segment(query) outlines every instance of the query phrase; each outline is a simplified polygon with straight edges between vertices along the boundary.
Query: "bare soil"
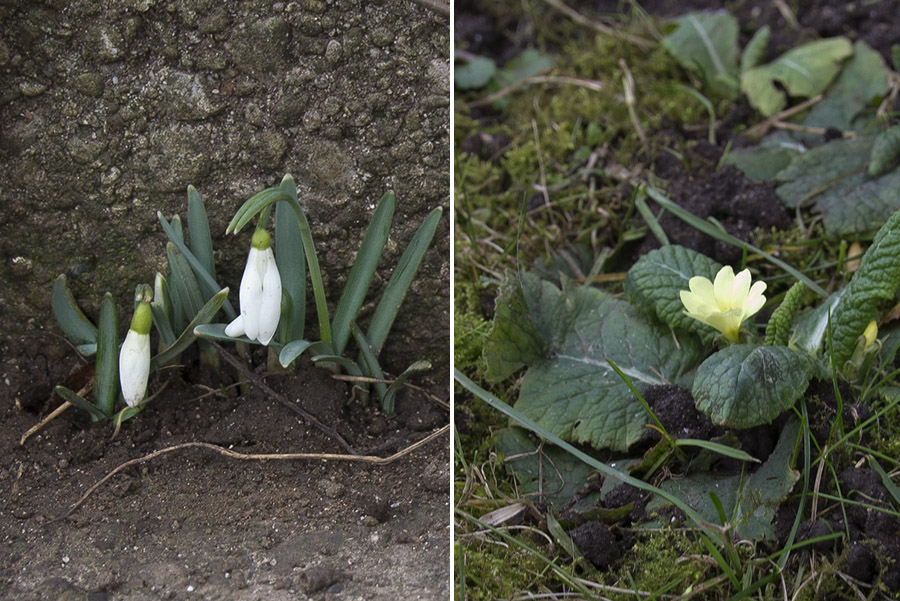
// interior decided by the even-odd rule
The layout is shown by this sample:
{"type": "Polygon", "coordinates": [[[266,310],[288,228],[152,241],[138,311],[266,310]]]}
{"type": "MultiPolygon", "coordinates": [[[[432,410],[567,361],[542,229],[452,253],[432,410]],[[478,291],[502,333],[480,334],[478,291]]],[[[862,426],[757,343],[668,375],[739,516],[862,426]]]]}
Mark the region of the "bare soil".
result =
{"type": "MultiPolygon", "coordinates": [[[[126,423],[113,441],[111,423],[94,424],[71,408],[20,446],[20,436],[61,401],[51,397],[52,385],[84,375],[84,365],[59,338],[47,332],[8,341],[0,368],[0,489],[0,600],[109,599],[446,599],[449,594],[449,450],[446,435],[387,465],[315,460],[240,460],[206,449],[187,447],[126,468],[108,480],[69,516],[63,517],[92,485],[123,463],[178,444],[202,440],[239,453],[348,453],[337,441],[259,388],[236,385],[237,373],[226,366],[219,375],[195,369],[174,377],[144,412],[126,423]]],[[[429,435],[449,422],[447,409],[432,396],[447,402],[447,385],[403,392],[393,417],[353,398],[347,384],[333,380],[327,371],[304,364],[293,374],[262,374],[269,386],[334,430],[358,453],[388,456],[429,435]]],[[[263,350],[252,356],[254,366],[266,364],[263,350]]]]}

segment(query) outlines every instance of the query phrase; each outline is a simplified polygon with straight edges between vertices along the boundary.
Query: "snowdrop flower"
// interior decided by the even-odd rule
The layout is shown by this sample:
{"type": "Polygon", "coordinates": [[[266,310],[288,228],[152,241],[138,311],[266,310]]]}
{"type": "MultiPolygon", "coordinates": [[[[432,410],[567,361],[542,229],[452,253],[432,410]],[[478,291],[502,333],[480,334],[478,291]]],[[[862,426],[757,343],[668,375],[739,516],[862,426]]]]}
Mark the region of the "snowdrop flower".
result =
{"type": "Polygon", "coordinates": [[[225,334],[231,337],[237,337],[243,335],[264,345],[268,345],[276,331],[280,317],[282,289],[280,277],[273,252],[270,246],[270,235],[263,229],[257,229],[253,235],[249,254],[239,290],[240,315],[226,327],[225,334]]]}
{"type": "Polygon", "coordinates": [[[690,291],[682,290],[679,295],[686,309],[685,314],[715,328],[724,334],[725,338],[731,342],[737,342],[741,325],[745,320],[758,312],[765,303],[766,297],[762,294],[766,287],[765,282],[756,282],[751,286],[750,271],[746,269],[735,275],[731,266],[725,266],[717,273],[714,284],[702,276],[692,277],[689,281],[690,291]]]}
{"type": "Polygon", "coordinates": [[[135,310],[130,327],[120,351],[119,358],[119,370],[120,384],[124,400],[131,408],[139,405],[144,399],[147,387],[150,367],[150,338],[149,334],[152,321],[152,315],[150,304],[145,301],[141,301],[135,310]]]}

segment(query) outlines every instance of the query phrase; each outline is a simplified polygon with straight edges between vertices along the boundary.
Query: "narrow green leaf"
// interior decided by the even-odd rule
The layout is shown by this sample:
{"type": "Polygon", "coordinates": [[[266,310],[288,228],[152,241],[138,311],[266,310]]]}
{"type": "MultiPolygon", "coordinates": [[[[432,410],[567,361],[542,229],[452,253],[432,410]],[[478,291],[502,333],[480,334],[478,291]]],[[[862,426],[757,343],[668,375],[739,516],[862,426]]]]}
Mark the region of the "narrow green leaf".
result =
{"type": "Polygon", "coordinates": [[[170,276],[172,283],[178,294],[178,302],[182,303],[181,312],[189,321],[198,312],[203,304],[203,296],[193,272],[183,254],[179,252],[176,246],[170,242],[167,246],[167,254],[170,271],[170,276]]]}
{"type": "Polygon", "coordinates": [[[258,344],[259,341],[251,340],[245,336],[235,337],[228,336],[224,332],[228,324],[220,323],[204,324],[194,328],[195,335],[200,338],[224,342],[242,342],[250,344],[258,344]]]}
{"type": "Polygon", "coordinates": [[[199,194],[194,186],[188,185],[188,224],[190,240],[190,249],[213,279],[215,279],[215,268],[212,239],[206,210],[199,194]]]}
{"type": "Polygon", "coordinates": [[[389,415],[393,414],[395,405],[395,399],[396,395],[402,387],[405,381],[412,375],[430,370],[432,366],[430,362],[423,360],[415,362],[402,372],[388,388],[381,403],[383,411],[389,415]]]}
{"type": "Polygon", "coordinates": [[[119,389],[118,374],[118,339],[117,318],[114,300],[111,293],[107,292],[104,296],[100,311],[99,330],[94,379],[94,393],[95,405],[104,415],[109,416],[113,414],[119,389]]]}
{"type": "Polygon", "coordinates": [[[79,308],[73,296],[68,288],[65,275],[60,275],[54,284],[51,300],[52,310],[62,330],[73,343],[80,346],[96,344],[98,335],[97,329],[79,308]]]}
{"type": "Polygon", "coordinates": [[[92,421],[96,422],[105,419],[106,415],[99,409],[89,402],[78,395],[73,391],[61,385],[57,385],[54,390],[57,394],[65,400],[69,402],[74,406],[87,412],[91,417],[92,421]]]}
{"type": "Polygon", "coordinates": [[[260,212],[276,202],[290,199],[289,193],[279,187],[270,187],[256,194],[246,201],[239,209],[227,227],[226,233],[234,233],[236,234],[260,212]]]}
{"type": "Polygon", "coordinates": [[[337,306],[332,321],[332,346],[337,354],[342,354],[350,337],[350,322],[355,320],[364,301],[388,237],[395,207],[395,197],[393,192],[387,192],[379,202],[367,229],[337,306]]]}
{"type": "MultiPolygon", "coordinates": [[[[281,278],[283,292],[290,301],[289,315],[283,315],[282,322],[283,330],[280,339],[283,343],[301,339],[304,335],[306,312],[306,263],[300,229],[291,208],[286,203],[277,203],[275,210],[275,258],[281,278]]],[[[296,189],[292,179],[285,179],[280,186],[291,188],[296,196],[296,189]]]]}
{"type": "MultiPolygon", "coordinates": [[[[188,247],[184,244],[183,240],[179,240],[175,231],[165,218],[161,212],[157,212],[158,219],[169,239],[188,262],[202,288],[205,298],[207,299],[218,292],[222,288],[188,247]]],[[[230,321],[238,315],[230,303],[227,299],[222,308],[230,321]]],[[[175,291],[170,289],[170,292],[174,297],[175,291]]],[[[176,300],[172,298],[173,302],[176,300]]]]}
{"type": "Polygon", "coordinates": [[[743,72],[759,65],[764,57],[770,36],[771,30],[768,25],[764,25],[756,31],[745,47],[740,60],[740,71],[743,72]]]}
{"type": "Polygon", "coordinates": [[[380,354],[381,349],[398,313],[407,292],[431,243],[442,214],[442,208],[438,207],[429,213],[413,237],[400,259],[387,285],[382,294],[369,325],[366,335],[376,354],[380,354]]]}
{"type": "Polygon", "coordinates": [[[195,329],[199,326],[210,323],[224,303],[230,290],[226,287],[210,299],[197,313],[175,342],[156,356],[151,361],[151,369],[164,365],[173,358],[178,356],[192,344],[196,338],[195,329]]]}
{"type": "Polygon", "coordinates": [[[334,355],[333,350],[324,343],[320,341],[294,340],[285,345],[282,349],[279,355],[279,362],[283,367],[287,367],[295,360],[307,350],[317,355],[334,355]]]}
{"type": "Polygon", "coordinates": [[[358,377],[362,377],[362,372],[359,366],[353,361],[344,357],[336,355],[315,355],[310,358],[315,363],[323,363],[328,364],[335,363],[343,366],[349,375],[358,377]]]}
{"type": "Polygon", "coordinates": [[[164,347],[173,344],[176,338],[173,327],[172,303],[167,279],[161,273],[157,273],[155,278],[154,291],[154,295],[151,305],[151,310],[153,314],[153,320],[164,347]]]}
{"type": "MultiPolygon", "coordinates": [[[[384,376],[377,358],[371,346],[355,322],[351,322],[350,327],[358,347],[363,360],[360,364],[365,374],[379,380],[385,380],[384,376]]],[[[389,407],[385,405],[386,385],[380,381],[373,384],[384,412],[389,415],[393,413],[393,403],[389,407]]]]}
{"type": "Polygon", "coordinates": [[[760,463],[760,460],[752,456],[740,449],[714,442],[700,439],[675,439],[675,445],[686,447],[691,446],[705,449],[724,456],[744,461],[760,463]]]}

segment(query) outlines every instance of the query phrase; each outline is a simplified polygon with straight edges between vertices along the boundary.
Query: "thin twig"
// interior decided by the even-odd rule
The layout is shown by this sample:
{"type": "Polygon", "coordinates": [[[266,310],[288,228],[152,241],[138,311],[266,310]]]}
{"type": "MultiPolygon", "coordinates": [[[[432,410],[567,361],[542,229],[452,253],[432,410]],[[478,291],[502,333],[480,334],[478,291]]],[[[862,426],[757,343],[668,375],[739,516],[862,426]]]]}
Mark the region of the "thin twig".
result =
{"type": "Polygon", "coordinates": [[[334,440],[350,454],[355,455],[356,451],[335,429],[322,423],[314,416],[305,410],[296,403],[292,402],[283,395],[279,393],[266,384],[263,378],[250,370],[215,341],[210,341],[227,363],[238,370],[254,385],[286,407],[297,413],[309,424],[320,430],[334,440]]]}
{"type": "Polygon", "coordinates": [[[560,0],[543,0],[552,7],[565,15],[575,22],[586,27],[593,29],[603,34],[628,41],[643,49],[649,49],[653,42],[635,35],[617,30],[603,23],[588,18],[565,4],[560,0]]]}
{"type": "Polygon", "coordinates": [[[237,452],[214,444],[203,442],[188,442],[164,448],[143,456],[125,462],[116,467],[88,489],[86,493],[66,512],[52,521],[57,521],[67,518],[79,508],[91,494],[116,474],[131,466],[139,464],[172,452],[188,448],[201,448],[211,450],[233,459],[262,461],[277,460],[311,460],[355,462],[381,466],[389,464],[404,456],[409,454],[449,431],[449,424],[445,426],[417,442],[388,457],[382,457],[366,455],[354,455],[323,453],[279,453],[249,454],[237,452]]]}
{"type": "Polygon", "coordinates": [[[52,412],[31,428],[23,434],[20,440],[20,445],[24,445],[27,439],[32,435],[40,430],[50,422],[61,414],[73,405],[68,401],[66,401],[58,407],[52,412]]]}
{"type": "Polygon", "coordinates": [[[777,123],[785,120],[815,105],[823,99],[824,95],[820,94],[793,107],[786,109],[754,126],[746,131],[744,135],[749,138],[759,138],[763,136],[777,123]]]}
{"type": "Polygon", "coordinates": [[[603,89],[603,83],[599,81],[577,78],[561,76],[556,76],[536,75],[519,80],[486,97],[472,101],[467,104],[468,108],[473,108],[488,105],[521,87],[531,84],[540,84],[573,85],[586,88],[595,91],[599,91],[603,89]]]}

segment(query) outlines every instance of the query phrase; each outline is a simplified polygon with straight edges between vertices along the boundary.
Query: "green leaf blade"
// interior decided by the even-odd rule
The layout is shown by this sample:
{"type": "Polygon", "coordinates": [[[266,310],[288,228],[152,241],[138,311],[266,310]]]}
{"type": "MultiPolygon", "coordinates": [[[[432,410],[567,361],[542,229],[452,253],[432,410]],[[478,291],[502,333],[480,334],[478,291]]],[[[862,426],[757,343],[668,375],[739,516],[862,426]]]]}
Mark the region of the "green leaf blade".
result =
{"type": "Polygon", "coordinates": [[[65,334],[77,346],[97,344],[98,332],[96,327],[84,314],[79,307],[67,285],[66,275],[60,275],[55,282],[51,298],[51,306],[58,323],[65,334]]]}
{"type": "Polygon", "coordinates": [[[118,375],[118,342],[117,319],[114,300],[110,292],[106,292],[101,305],[94,379],[94,398],[96,407],[106,416],[111,416],[114,410],[119,388],[118,375]]]}
{"type": "MultiPolygon", "coordinates": [[[[290,313],[283,322],[284,332],[281,339],[283,343],[304,338],[306,311],[306,260],[299,225],[290,207],[285,203],[277,203],[275,210],[275,255],[284,293],[290,301],[290,313]]],[[[287,179],[281,183],[282,188],[292,188],[295,196],[296,190],[293,181],[287,179]]]]}
{"type": "Polygon", "coordinates": [[[190,240],[190,249],[211,277],[215,280],[215,266],[212,241],[207,213],[203,202],[198,192],[194,186],[188,185],[188,224],[190,240]]]}

